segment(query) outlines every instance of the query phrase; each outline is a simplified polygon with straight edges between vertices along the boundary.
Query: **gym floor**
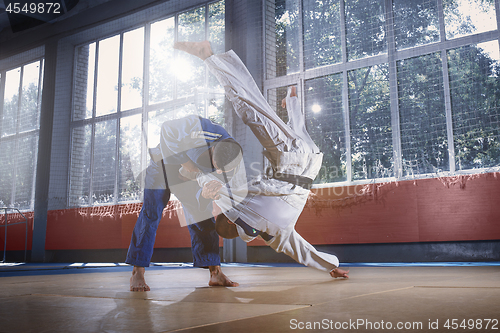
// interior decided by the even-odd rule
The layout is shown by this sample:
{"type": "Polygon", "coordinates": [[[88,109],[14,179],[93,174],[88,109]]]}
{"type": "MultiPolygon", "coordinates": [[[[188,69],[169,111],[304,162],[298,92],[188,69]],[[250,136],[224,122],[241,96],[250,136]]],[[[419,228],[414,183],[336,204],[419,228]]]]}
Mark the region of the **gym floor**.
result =
{"type": "Polygon", "coordinates": [[[500,332],[500,263],[360,264],[346,264],[341,267],[350,269],[350,279],[332,279],[326,273],[294,264],[223,264],[223,273],[241,284],[238,288],[208,287],[208,270],[193,268],[183,263],[155,264],[146,270],[146,279],[151,288],[150,292],[128,292],[131,267],[123,264],[18,264],[0,263],[0,332],[274,332],[308,331],[313,332],[383,331],[404,332],[500,332]]]}

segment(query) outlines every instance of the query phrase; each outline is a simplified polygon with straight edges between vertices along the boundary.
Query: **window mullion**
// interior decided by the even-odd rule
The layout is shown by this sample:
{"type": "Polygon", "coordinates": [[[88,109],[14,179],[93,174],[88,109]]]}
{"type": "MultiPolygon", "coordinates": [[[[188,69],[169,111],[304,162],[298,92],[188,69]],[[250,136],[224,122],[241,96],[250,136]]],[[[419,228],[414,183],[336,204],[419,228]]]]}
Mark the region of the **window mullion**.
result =
{"type": "Polygon", "coordinates": [[[394,175],[397,179],[402,177],[403,173],[402,159],[401,136],[400,124],[398,87],[397,76],[396,53],[394,30],[394,22],[392,12],[392,0],[385,0],[386,25],[388,42],[387,41],[388,49],[389,79],[390,93],[391,122],[393,147],[394,169],[394,175]]]}
{"type": "Polygon", "coordinates": [[[93,90],[94,88],[93,99],[92,113],[91,132],[90,157],[90,164],[89,187],[89,192],[88,205],[91,206],[93,205],[93,198],[92,200],[93,192],[93,185],[94,163],[94,156],[95,134],[95,124],[96,114],[97,92],[98,69],[99,63],[99,46],[100,44],[97,40],[96,44],[95,55],[94,78],[94,83],[93,90]]]}
{"type": "Polygon", "coordinates": [[[15,132],[17,136],[18,135],[20,131],[21,110],[22,106],[22,90],[24,75],[24,66],[20,66],[20,79],[18,93],[18,100],[17,111],[16,124],[16,128],[15,132]]]}
{"type": "MultiPolygon", "coordinates": [[[[141,130],[142,134],[141,147],[141,170],[145,170],[147,166],[148,146],[148,116],[147,105],[149,105],[149,88],[150,90],[149,81],[150,48],[151,32],[151,24],[149,23],[145,25],[144,52],[143,75],[143,81],[142,118],[142,123],[141,130]]],[[[145,184],[144,181],[144,177],[141,177],[141,188],[144,188],[145,184]]]]}
{"type": "Polygon", "coordinates": [[[446,122],[448,144],[449,162],[449,169],[452,174],[456,171],[455,158],[454,142],[453,125],[452,113],[451,102],[451,94],[450,89],[448,68],[447,59],[447,54],[446,50],[442,50],[441,53],[442,68],[444,95],[445,102],[446,122]]]}
{"type": "MultiPolygon", "coordinates": [[[[206,95],[207,97],[210,89],[209,84],[209,73],[206,66],[204,64],[204,86],[202,89],[201,94],[196,94],[198,91],[196,88],[195,92],[195,104],[196,108],[200,98],[201,98],[201,103],[203,107],[204,113],[204,117],[208,119],[208,108],[206,95]]],[[[209,14],[210,8],[209,4],[205,4],[205,40],[209,40],[209,14]]]]}
{"type": "MultiPolygon", "coordinates": [[[[352,165],[350,125],[350,117],[348,89],[348,79],[347,70],[343,70],[342,73],[342,101],[344,117],[344,129],[345,133],[346,153],[346,174],[347,182],[351,184],[352,178],[352,165]]],[[[346,24],[345,5],[344,0],[340,0],[341,36],[341,42],[342,62],[344,65],[347,61],[347,53],[346,30],[346,24]]]]}
{"type": "MultiPolygon", "coordinates": [[[[299,4],[298,5],[299,14],[298,12],[298,19],[299,31],[300,35],[298,39],[299,43],[299,73],[303,74],[305,69],[304,56],[304,35],[303,14],[303,0],[298,0],[299,4]]],[[[302,103],[303,107],[306,105],[302,103]]],[[[304,112],[305,114],[305,109],[304,112]]]]}
{"type": "Polygon", "coordinates": [[[36,146],[36,150],[34,155],[35,161],[33,171],[33,176],[32,191],[30,207],[31,210],[34,210],[35,195],[36,185],[36,179],[37,167],[36,169],[38,153],[39,138],[39,134],[41,111],[42,82],[43,71],[44,59],[39,59],[39,69],[37,99],[37,108],[35,112],[37,113],[37,120],[36,129],[33,136],[37,139],[36,146]]]}
{"type": "Polygon", "coordinates": [[[121,102],[122,82],[122,77],[123,57],[123,45],[124,35],[122,32],[120,35],[119,51],[119,55],[118,68],[119,66],[118,73],[118,83],[117,104],[117,112],[120,118],[121,108],[121,102]]]}
{"type": "MultiPolygon", "coordinates": [[[[179,14],[176,14],[174,17],[174,45],[178,40],[178,30],[179,18],[179,14]]],[[[177,96],[178,80],[177,76],[174,76],[174,87],[173,100],[177,99],[177,96]]],[[[174,61],[176,61],[178,56],[178,50],[174,50],[174,61]]]]}
{"type": "Polygon", "coordinates": [[[440,35],[440,41],[441,43],[445,41],[446,41],[445,23],[444,14],[443,0],[437,0],[438,12],[439,31],[440,35]]]}
{"type": "Polygon", "coordinates": [[[93,194],[93,184],[94,164],[94,156],[95,136],[95,123],[91,123],[91,135],[90,156],[90,162],[89,189],[89,193],[88,204],[89,206],[93,206],[93,198],[92,200],[93,194]]]}
{"type": "Polygon", "coordinates": [[[13,162],[12,177],[12,181],[11,206],[15,208],[16,200],[16,181],[18,166],[18,159],[19,153],[15,153],[19,151],[19,142],[21,139],[20,137],[16,135],[16,137],[14,140],[14,152],[12,155],[13,162]]]}
{"type": "Polygon", "coordinates": [[[35,197],[36,183],[36,179],[38,156],[38,145],[40,140],[39,139],[39,130],[35,130],[34,138],[36,138],[36,143],[35,145],[37,148],[34,155],[34,159],[35,159],[34,163],[35,167],[33,169],[32,178],[33,180],[31,188],[32,189],[31,193],[29,209],[34,210],[35,197]]]}
{"type": "MultiPolygon", "coordinates": [[[[495,0],[496,17],[497,25],[497,31],[500,31],[500,0],[495,0]]],[[[498,38],[499,42],[500,44],[500,33],[498,38]]]]}
{"type": "MultiPolygon", "coordinates": [[[[454,144],[453,126],[451,104],[451,96],[449,80],[449,76],[447,60],[447,54],[446,49],[441,49],[441,56],[442,70],[443,80],[444,98],[445,106],[446,122],[448,145],[449,171],[453,174],[456,170],[454,144]]],[[[442,46],[446,40],[446,31],[444,13],[443,0],[437,0],[438,10],[438,15],[440,35],[440,40],[442,46]]]]}
{"type": "Polygon", "coordinates": [[[38,115],[37,118],[37,129],[40,126],[41,108],[42,90],[43,80],[42,76],[43,76],[44,59],[40,59],[39,64],[39,74],[37,98],[37,109],[36,111],[38,115]]]}
{"type": "Polygon", "coordinates": [[[500,0],[495,0],[495,8],[496,14],[497,28],[498,40],[500,46],[500,0]]]}
{"type": "Polygon", "coordinates": [[[97,41],[96,40],[95,55],[94,60],[95,64],[94,69],[94,75],[93,80],[94,78],[93,88],[93,92],[92,119],[96,119],[96,109],[97,97],[96,99],[97,93],[97,81],[99,61],[98,62],[99,54],[99,44],[101,44],[97,41]]]}
{"type": "Polygon", "coordinates": [[[118,117],[115,123],[116,125],[116,129],[115,152],[115,179],[114,194],[114,198],[113,203],[116,204],[118,203],[118,198],[120,190],[120,172],[121,168],[120,167],[120,131],[121,117],[118,117]]]}
{"type": "Polygon", "coordinates": [[[342,73],[343,82],[342,91],[342,99],[344,119],[345,142],[346,146],[346,176],[348,184],[352,182],[352,161],[351,150],[350,119],[349,107],[348,84],[348,79],[347,72],[345,69],[342,73]]]}
{"type": "Polygon", "coordinates": [[[303,74],[305,69],[304,56],[304,38],[303,9],[303,0],[298,0],[299,4],[298,5],[298,26],[299,26],[298,30],[300,35],[298,36],[299,46],[299,75],[297,79],[298,83],[297,93],[300,97],[301,112],[303,113],[305,119],[306,119],[307,113],[305,109],[305,82],[303,74]]]}
{"type": "MultiPolygon", "coordinates": [[[[267,32],[266,25],[268,20],[269,20],[267,12],[268,0],[262,0],[262,16],[263,20],[262,25],[262,39],[263,51],[264,55],[262,59],[263,87],[263,95],[267,101],[267,91],[265,87],[268,76],[268,64],[267,57],[268,59],[267,41],[266,30],[267,32]]],[[[225,22],[228,21],[228,12],[226,7],[225,12],[225,22]]],[[[226,41],[224,50],[228,51],[227,46],[230,45],[227,41],[227,33],[226,35],[226,41]]],[[[227,0],[224,5],[227,7],[227,0]]],[[[275,22],[275,17],[273,17],[273,22],[275,22]]],[[[299,59],[303,59],[300,56],[299,59]]],[[[300,54],[300,47],[299,52],[300,54]]],[[[300,29],[300,24],[299,27],[300,29]]]]}
{"type": "Polygon", "coordinates": [[[120,34],[119,57],[118,84],[117,109],[117,116],[115,132],[116,133],[115,146],[115,175],[114,194],[113,203],[117,205],[118,201],[120,180],[120,152],[119,154],[120,146],[120,136],[121,112],[121,105],[122,83],[123,57],[124,34],[122,33],[120,34]]]}
{"type": "Polygon", "coordinates": [[[4,101],[5,82],[6,80],[6,71],[1,71],[0,74],[0,122],[0,139],[1,139],[3,132],[3,121],[4,101]]]}
{"type": "Polygon", "coordinates": [[[340,0],[340,7],[341,27],[341,42],[342,62],[343,64],[347,63],[347,50],[346,25],[347,27],[346,21],[345,8],[345,4],[344,0],[340,0]]]}

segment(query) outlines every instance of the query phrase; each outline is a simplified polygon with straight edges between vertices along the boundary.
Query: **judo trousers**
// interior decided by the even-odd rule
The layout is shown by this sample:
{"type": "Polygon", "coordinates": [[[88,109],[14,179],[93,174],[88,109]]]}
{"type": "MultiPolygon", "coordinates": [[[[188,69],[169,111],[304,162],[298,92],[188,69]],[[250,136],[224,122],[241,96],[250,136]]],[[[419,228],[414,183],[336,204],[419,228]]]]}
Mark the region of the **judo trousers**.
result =
{"type": "MultiPolygon", "coordinates": [[[[161,160],[157,163],[152,160],[146,171],[144,195],[144,202],[134,228],[125,263],[136,266],[145,267],[149,266],[153,252],[157,229],[164,209],[169,202],[171,191],[165,179],[161,160]]],[[[188,181],[183,184],[182,189],[174,193],[182,205],[191,238],[191,246],[193,258],[193,265],[197,267],[220,266],[219,245],[219,237],[215,230],[215,221],[213,217],[194,224],[196,211],[200,208],[196,197],[200,188],[196,181],[188,181]]],[[[171,180],[173,175],[180,181],[177,176],[180,165],[173,165],[165,164],[165,170],[171,180]]]]}

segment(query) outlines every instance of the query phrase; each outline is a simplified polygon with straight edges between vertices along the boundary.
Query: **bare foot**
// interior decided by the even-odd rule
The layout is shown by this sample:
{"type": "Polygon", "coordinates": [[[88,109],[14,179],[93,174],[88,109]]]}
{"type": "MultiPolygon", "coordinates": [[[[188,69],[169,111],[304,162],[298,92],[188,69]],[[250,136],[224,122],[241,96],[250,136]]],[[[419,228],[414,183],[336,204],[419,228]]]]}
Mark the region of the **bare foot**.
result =
{"type": "Polygon", "coordinates": [[[174,45],[174,49],[177,49],[188,53],[198,57],[203,60],[213,55],[213,53],[209,41],[203,41],[201,42],[176,42],[174,45]]]}
{"type": "Polygon", "coordinates": [[[233,282],[226,276],[222,273],[221,268],[220,266],[209,266],[210,273],[210,277],[209,286],[220,286],[231,287],[235,287],[239,286],[239,283],[235,282],[233,282]]]}
{"type": "Polygon", "coordinates": [[[349,278],[348,274],[350,270],[346,271],[339,268],[333,269],[335,270],[330,271],[330,275],[334,278],[342,277],[343,278],[349,278]]]}
{"type": "Polygon", "coordinates": [[[150,288],[146,283],[144,275],[145,273],[145,267],[135,266],[134,266],[132,274],[132,276],[130,279],[130,291],[150,291],[150,288]]]}

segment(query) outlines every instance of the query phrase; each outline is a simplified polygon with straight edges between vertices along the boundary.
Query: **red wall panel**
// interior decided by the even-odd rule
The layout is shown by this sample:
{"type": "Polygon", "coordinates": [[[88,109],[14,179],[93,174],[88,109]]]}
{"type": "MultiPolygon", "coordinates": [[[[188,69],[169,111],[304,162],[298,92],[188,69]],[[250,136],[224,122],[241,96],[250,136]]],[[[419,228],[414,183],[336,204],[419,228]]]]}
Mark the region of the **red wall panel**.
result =
{"type": "MultiPolygon", "coordinates": [[[[500,240],[500,174],[482,174],[478,175],[428,179],[346,187],[333,190],[327,189],[317,190],[316,203],[310,201],[297,222],[296,229],[304,238],[313,244],[348,244],[422,242],[445,241],[500,240]]],[[[249,244],[255,246],[264,245],[263,241],[254,241],[249,244]]]]}
{"type": "MultiPolygon", "coordinates": [[[[49,212],[48,217],[46,245],[46,250],[79,249],[109,249],[128,248],[134,226],[142,204],[125,205],[71,209],[49,212]]],[[[165,210],[157,231],[155,247],[159,248],[170,247],[190,247],[190,237],[184,221],[182,228],[183,217],[178,218],[175,204],[170,204],[165,210]]]]}
{"type": "MultiPolygon", "coordinates": [[[[317,189],[315,199],[309,200],[296,225],[297,231],[312,244],[351,244],[486,240],[500,240],[500,174],[484,174],[478,175],[377,184],[317,189]]],[[[141,204],[123,205],[48,211],[46,250],[85,249],[127,249],[141,204]]],[[[157,234],[155,247],[160,248],[190,247],[190,238],[181,210],[177,209],[175,203],[171,203],[164,212],[157,234]]],[[[8,250],[24,250],[24,225],[12,225],[8,231],[8,250]]],[[[32,212],[29,216],[29,231],[28,248],[31,249],[32,212]]],[[[0,243],[3,247],[3,222],[0,216],[0,243]]],[[[248,245],[254,246],[265,245],[261,240],[255,240],[248,245]]]]}
{"type": "Polygon", "coordinates": [[[27,226],[27,240],[26,244],[27,250],[31,250],[32,240],[33,218],[33,212],[27,212],[22,214],[26,217],[27,223],[22,223],[26,220],[19,214],[7,214],[7,219],[8,223],[7,230],[7,239],[5,239],[5,215],[3,209],[0,213],[0,251],[3,251],[4,247],[5,241],[7,242],[7,250],[16,251],[24,251],[25,247],[26,231],[27,226]],[[15,223],[17,224],[10,224],[15,223]]]}
{"type": "Polygon", "coordinates": [[[418,196],[419,228],[420,240],[425,242],[432,241],[477,240],[487,240],[500,239],[500,180],[493,173],[470,179],[459,179],[457,184],[447,187],[435,179],[419,181],[418,196]]]}

